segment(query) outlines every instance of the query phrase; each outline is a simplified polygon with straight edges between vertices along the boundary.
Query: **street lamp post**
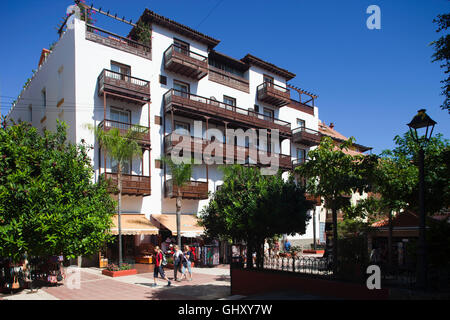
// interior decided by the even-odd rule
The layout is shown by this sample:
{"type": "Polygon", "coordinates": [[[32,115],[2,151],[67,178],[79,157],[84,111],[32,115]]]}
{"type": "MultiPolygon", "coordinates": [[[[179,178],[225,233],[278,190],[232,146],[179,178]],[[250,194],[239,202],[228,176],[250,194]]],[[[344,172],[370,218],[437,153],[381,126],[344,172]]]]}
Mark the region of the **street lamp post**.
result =
{"type": "Polygon", "coordinates": [[[426,244],[426,222],[425,199],[424,163],[424,148],[428,143],[432,134],[436,122],[427,115],[425,109],[420,109],[411,122],[407,124],[409,126],[412,137],[419,147],[418,155],[419,177],[419,232],[418,255],[417,282],[419,287],[422,289],[427,289],[427,267],[426,244]],[[419,137],[417,129],[426,129],[425,134],[419,137]]]}

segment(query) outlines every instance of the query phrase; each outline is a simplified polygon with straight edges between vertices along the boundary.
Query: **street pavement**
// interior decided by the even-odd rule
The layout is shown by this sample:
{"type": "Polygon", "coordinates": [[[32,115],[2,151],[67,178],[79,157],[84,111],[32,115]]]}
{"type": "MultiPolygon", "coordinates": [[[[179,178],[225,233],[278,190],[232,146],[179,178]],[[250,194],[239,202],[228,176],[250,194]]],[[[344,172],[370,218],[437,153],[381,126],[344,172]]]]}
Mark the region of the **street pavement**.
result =
{"type": "MultiPolygon", "coordinates": [[[[193,281],[184,280],[180,282],[176,282],[172,281],[172,285],[168,288],[166,280],[157,279],[157,286],[153,288],[153,273],[152,268],[145,269],[136,275],[117,277],[112,278],[101,274],[101,269],[97,268],[82,268],[80,274],[80,283],[79,288],[70,289],[68,285],[64,284],[56,286],[44,287],[33,292],[27,289],[14,294],[0,294],[0,299],[7,300],[203,300],[226,299],[230,298],[230,272],[229,268],[218,267],[216,268],[192,268],[193,276],[193,281]]],[[[173,270],[167,268],[165,272],[169,279],[173,280],[173,270]]]]}

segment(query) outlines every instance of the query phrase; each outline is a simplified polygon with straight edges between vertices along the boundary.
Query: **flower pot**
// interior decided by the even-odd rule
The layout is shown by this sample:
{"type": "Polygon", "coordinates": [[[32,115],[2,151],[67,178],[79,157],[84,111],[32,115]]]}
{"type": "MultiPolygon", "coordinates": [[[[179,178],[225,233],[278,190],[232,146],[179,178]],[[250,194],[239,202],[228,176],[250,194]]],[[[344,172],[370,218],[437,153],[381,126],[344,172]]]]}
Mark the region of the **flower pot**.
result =
{"type": "Polygon", "coordinates": [[[105,275],[112,277],[117,277],[122,276],[133,275],[137,274],[137,270],[135,269],[124,270],[116,271],[111,271],[104,269],[106,270],[102,270],[102,274],[105,275]]]}
{"type": "Polygon", "coordinates": [[[174,269],[174,267],[173,263],[167,263],[164,267],[168,269],[174,269]]]}

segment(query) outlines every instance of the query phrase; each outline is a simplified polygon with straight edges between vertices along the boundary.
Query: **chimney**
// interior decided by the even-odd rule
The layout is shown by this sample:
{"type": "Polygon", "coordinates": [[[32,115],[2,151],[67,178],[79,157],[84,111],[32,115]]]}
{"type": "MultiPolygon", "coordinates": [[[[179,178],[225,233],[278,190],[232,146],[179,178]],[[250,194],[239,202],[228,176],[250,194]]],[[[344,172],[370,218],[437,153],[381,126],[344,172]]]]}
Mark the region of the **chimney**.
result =
{"type": "Polygon", "coordinates": [[[334,128],[334,123],[330,123],[329,127],[332,129],[334,128]]]}

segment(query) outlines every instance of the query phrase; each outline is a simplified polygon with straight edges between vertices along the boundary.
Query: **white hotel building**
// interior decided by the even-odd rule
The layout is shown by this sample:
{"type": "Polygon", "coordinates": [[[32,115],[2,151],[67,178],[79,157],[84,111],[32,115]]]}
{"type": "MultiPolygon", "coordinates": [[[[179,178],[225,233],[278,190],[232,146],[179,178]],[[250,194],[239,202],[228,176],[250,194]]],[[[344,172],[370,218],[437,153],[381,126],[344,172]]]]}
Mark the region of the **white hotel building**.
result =
{"type": "MultiPolygon", "coordinates": [[[[220,41],[146,9],[140,19],[151,26],[151,43],[142,44],[135,37],[135,26],[127,37],[122,37],[77,19],[72,19],[51,52],[44,50],[37,71],[8,114],[8,118],[30,122],[39,129],[55,130],[57,118],[68,123],[68,137],[71,142],[78,143],[83,139],[95,148],[90,152],[96,181],[101,173],[117,181],[114,162],[99,147],[93,133],[84,126],[89,123],[107,130],[114,127],[125,129],[138,124],[145,134],[139,142],[143,150],[143,159],[131,159],[123,179],[122,226],[126,245],[137,247],[143,243],[154,241],[155,234],[164,229],[165,233],[158,239],[164,241],[168,228],[174,236],[175,207],[169,170],[165,170],[160,158],[171,151],[170,135],[176,128],[185,128],[204,149],[208,142],[205,135],[206,128],[216,128],[224,132],[226,128],[279,130],[279,144],[272,147],[274,156],[278,157],[280,169],[288,171],[303,162],[309,149],[320,142],[318,109],[314,104],[316,96],[288,84],[295,74],[249,54],[241,59],[232,58],[214,49],[220,41]],[[202,121],[204,132],[194,132],[194,120],[202,121]]],[[[183,188],[182,224],[181,229],[182,235],[191,237],[202,232],[200,228],[192,226],[194,218],[208,202],[208,192],[214,192],[222,183],[222,174],[216,165],[194,165],[191,183],[183,188]]],[[[317,239],[319,239],[319,223],[320,207],[316,207],[315,224],[311,218],[305,235],[294,237],[304,243],[312,243],[314,225],[317,239]]],[[[239,147],[249,154],[248,144],[237,141],[239,147]]]]}

